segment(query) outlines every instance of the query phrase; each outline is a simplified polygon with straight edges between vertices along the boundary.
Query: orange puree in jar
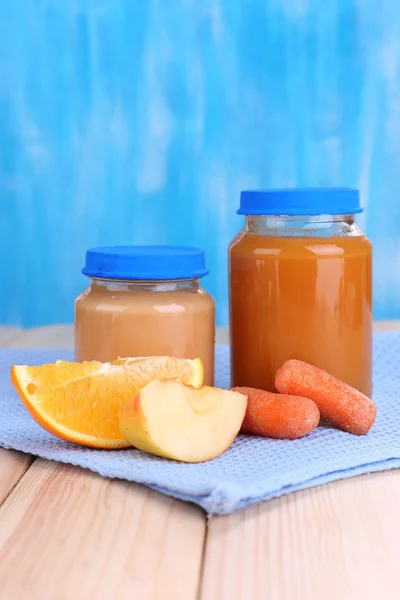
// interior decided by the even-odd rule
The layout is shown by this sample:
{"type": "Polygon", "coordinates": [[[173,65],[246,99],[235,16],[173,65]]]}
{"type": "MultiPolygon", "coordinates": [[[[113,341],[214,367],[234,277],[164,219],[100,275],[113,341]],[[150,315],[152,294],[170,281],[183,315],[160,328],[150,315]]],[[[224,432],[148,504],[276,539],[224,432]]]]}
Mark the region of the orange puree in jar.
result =
{"type": "Polygon", "coordinates": [[[230,245],[230,286],[232,386],[248,386],[274,391],[275,374],[287,359],[299,359],[319,367],[370,396],[372,392],[372,309],[371,277],[372,245],[355,224],[352,216],[328,215],[320,217],[310,216],[266,217],[248,216],[246,227],[230,245]]]}

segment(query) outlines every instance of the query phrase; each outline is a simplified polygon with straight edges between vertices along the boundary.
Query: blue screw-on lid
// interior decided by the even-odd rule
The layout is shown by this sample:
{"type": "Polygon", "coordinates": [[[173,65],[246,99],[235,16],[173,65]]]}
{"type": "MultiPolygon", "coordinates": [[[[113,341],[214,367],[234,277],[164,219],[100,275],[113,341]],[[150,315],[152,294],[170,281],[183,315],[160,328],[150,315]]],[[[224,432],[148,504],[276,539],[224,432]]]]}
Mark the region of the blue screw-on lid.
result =
{"type": "Polygon", "coordinates": [[[239,214],[250,215],[310,215],[333,214],[352,214],[359,213],[363,210],[360,206],[359,190],[350,188],[289,188],[285,189],[276,189],[241,191],[239,214]]]}
{"type": "Polygon", "coordinates": [[[81,272],[85,275],[96,278],[118,280],[139,280],[137,281],[190,279],[199,278],[209,274],[205,262],[205,254],[203,250],[191,247],[165,246],[116,246],[114,247],[103,247],[88,249],[86,253],[86,263],[81,272]]]}

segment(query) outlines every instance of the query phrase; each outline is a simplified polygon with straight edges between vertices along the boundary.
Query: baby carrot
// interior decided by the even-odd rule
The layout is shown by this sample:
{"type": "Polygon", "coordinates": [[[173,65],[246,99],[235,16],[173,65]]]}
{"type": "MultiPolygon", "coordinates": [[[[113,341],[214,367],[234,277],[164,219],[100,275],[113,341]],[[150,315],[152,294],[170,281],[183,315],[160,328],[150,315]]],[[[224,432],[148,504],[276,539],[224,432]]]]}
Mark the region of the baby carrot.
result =
{"type": "Polygon", "coordinates": [[[320,418],[319,411],[315,403],[307,398],[283,394],[276,394],[257,389],[246,387],[236,387],[232,390],[239,392],[248,397],[247,411],[240,432],[259,436],[283,439],[294,439],[299,438],[309,433],[318,426],[320,418]]]}
{"type": "Polygon", "coordinates": [[[374,423],[376,415],[376,407],[370,399],[359,391],[332,376],[326,372],[314,366],[298,360],[287,360],[276,374],[275,385],[279,392],[293,394],[310,398],[317,404],[322,418],[330,422],[339,428],[354,434],[362,435],[368,432],[374,423]]]}

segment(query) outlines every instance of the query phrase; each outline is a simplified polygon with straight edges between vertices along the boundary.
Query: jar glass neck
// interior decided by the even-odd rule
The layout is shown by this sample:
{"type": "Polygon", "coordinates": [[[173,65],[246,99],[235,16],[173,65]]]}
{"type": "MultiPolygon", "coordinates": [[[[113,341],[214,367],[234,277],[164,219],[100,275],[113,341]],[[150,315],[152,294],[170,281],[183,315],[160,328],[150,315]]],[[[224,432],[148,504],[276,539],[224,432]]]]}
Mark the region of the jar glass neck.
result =
{"type": "Polygon", "coordinates": [[[275,236],[284,235],[304,236],[325,235],[339,235],[343,234],[354,235],[359,235],[360,231],[355,223],[354,215],[350,214],[346,215],[328,215],[321,215],[309,216],[301,215],[279,216],[272,215],[270,216],[246,216],[246,232],[254,234],[258,234],[275,236]]]}
{"type": "Polygon", "coordinates": [[[179,290],[196,291],[200,288],[200,284],[199,279],[162,281],[135,281],[113,280],[108,280],[95,278],[91,278],[91,289],[93,290],[124,291],[167,292],[179,290]]]}

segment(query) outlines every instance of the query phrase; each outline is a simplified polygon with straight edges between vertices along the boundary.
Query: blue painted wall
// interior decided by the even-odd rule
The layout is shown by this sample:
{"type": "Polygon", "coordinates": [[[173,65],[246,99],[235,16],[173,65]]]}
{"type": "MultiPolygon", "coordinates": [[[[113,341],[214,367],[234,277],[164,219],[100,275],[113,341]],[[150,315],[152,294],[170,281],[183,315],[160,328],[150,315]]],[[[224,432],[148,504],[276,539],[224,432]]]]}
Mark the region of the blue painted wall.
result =
{"type": "Polygon", "coordinates": [[[71,321],[74,296],[86,286],[80,272],[86,246],[125,243],[188,243],[205,247],[212,272],[205,283],[218,300],[218,324],[227,324],[226,247],[242,223],[235,214],[240,190],[247,187],[301,185],[359,185],[366,212],[360,221],[375,244],[375,317],[400,318],[400,6],[397,0],[103,0],[28,0],[16,2],[0,0],[0,268],[0,323],[26,325],[71,321]]]}

